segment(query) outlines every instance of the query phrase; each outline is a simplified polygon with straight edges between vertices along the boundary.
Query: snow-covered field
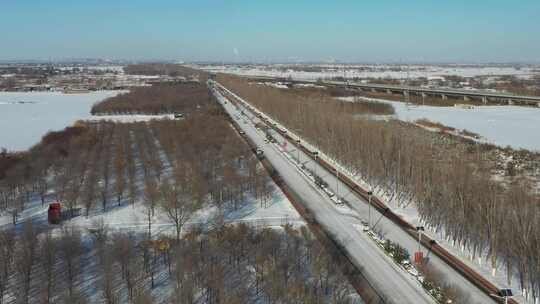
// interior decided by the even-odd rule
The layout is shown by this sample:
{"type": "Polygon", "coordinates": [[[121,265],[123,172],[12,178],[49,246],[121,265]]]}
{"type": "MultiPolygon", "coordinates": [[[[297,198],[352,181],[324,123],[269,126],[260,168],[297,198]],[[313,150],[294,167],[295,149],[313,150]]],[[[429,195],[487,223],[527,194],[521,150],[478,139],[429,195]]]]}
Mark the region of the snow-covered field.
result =
{"type": "MultiPolygon", "coordinates": [[[[223,211],[223,220],[228,223],[244,223],[258,227],[275,227],[287,224],[298,226],[304,225],[304,221],[282,192],[271,180],[274,189],[270,198],[265,205],[260,203],[256,198],[249,196],[239,203],[237,209],[227,208],[223,211]]],[[[133,206],[126,202],[119,206],[115,206],[115,202],[111,202],[107,212],[101,212],[98,207],[87,217],[82,215],[67,221],[64,225],[73,226],[83,230],[94,228],[100,222],[105,223],[111,230],[120,231],[143,232],[147,231],[148,221],[145,214],[146,210],[141,197],[133,206]]],[[[24,211],[20,215],[18,222],[23,222],[31,218],[35,224],[47,225],[47,215],[48,203],[42,206],[38,197],[35,197],[24,211]]],[[[156,213],[152,220],[153,234],[161,234],[174,235],[174,224],[160,208],[156,206],[156,213]]],[[[191,220],[187,223],[186,227],[201,225],[207,227],[215,222],[215,218],[218,214],[217,208],[212,205],[208,205],[196,213],[191,220]]],[[[9,227],[13,224],[11,217],[8,213],[0,214],[0,227],[9,227]]]]}
{"type": "Polygon", "coordinates": [[[11,151],[25,150],[37,143],[45,133],[51,130],[60,130],[80,119],[86,119],[91,117],[90,110],[93,104],[106,98],[114,96],[123,91],[100,91],[80,94],[65,94],[58,92],[0,92],[0,148],[5,148],[11,151]]]}
{"type": "MultiPolygon", "coordinates": [[[[392,104],[395,110],[397,119],[408,121],[414,121],[418,119],[425,118],[461,130],[465,129],[478,134],[487,142],[502,146],[510,146],[514,148],[521,148],[536,151],[540,151],[540,108],[536,108],[513,106],[479,106],[472,109],[468,109],[457,107],[442,107],[411,105],[407,105],[406,103],[379,99],[365,98],[358,98],[359,103],[363,99],[375,100],[392,104]]],[[[347,97],[343,100],[352,101],[354,97],[347,97]]]]}
{"type": "Polygon", "coordinates": [[[531,76],[540,74],[537,67],[529,66],[525,67],[499,66],[469,66],[461,65],[449,66],[427,65],[326,65],[292,65],[295,69],[290,69],[291,65],[284,65],[277,64],[273,65],[215,65],[199,66],[201,69],[213,72],[219,72],[247,76],[288,77],[301,80],[312,80],[337,77],[358,78],[392,78],[397,79],[445,76],[454,75],[466,77],[483,76],[492,76],[513,75],[523,78],[530,78],[531,76]]]}
{"type": "Polygon", "coordinates": [[[83,66],[85,67],[77,66],[64,66],[59,68],[60,70],[64,70],[64,71],[68,70],[70,71],[76,69],[86,69],[90,71],[110,71],[118,73],[124,73],[124,66],[118,65],[97,65],[95,66],[83,66]]]}
{"type": "Polygon", "coordinates": [[[151,115],[135,114],[133,115],[101,115],[91,116],[87,121],[109,121],[119,123],[125,123],[142,122],[154,120],[165,119],[174,119],[174,114],[151,115]]]}

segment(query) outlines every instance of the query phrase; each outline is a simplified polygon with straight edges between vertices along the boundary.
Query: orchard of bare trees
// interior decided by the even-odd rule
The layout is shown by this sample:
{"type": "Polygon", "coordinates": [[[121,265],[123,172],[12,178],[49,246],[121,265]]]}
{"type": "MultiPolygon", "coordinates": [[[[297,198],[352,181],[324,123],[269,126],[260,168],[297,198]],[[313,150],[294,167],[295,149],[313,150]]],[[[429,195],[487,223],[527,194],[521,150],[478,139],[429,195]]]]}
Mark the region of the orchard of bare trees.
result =
{"type": "Polygon", "coordinates": [[[20,234],[11,229],[0,231],[0,303],[182,303],[355,303],[358,299],[347,280],[333,263],[325,248],[304,228],[297,230],[285,225],[281,231],[270,229],[255,229],[243,224],[219,226],[209,231],[193,230],[177,241],[164,237],[150,240],[140,235],[109,231],[106,225],[101,225],[89,235],[85,235],[75,228],[64,228],[58,232],[42,231],[27,221],[20,234]]]}
{"type": "Polygon", "coordinates": [[[204,84],[208,77],[207,73],[203,71],[190,68],[183,65],[177,64],[149,63],[143,63],[139,64],[134,64],[126,66],[124,69],[127,74],[138,75],[145,75],[149,76],[162,75],[166,75],[174,77],[180,76],[186,78],[194,78],[198,79],[200,83],[204,84]]]}
{"type": "Polygon", "coordinates": [[[49,135],[25,158],[7,170],[5,179],[0,180],[0,212],[12,214],[13,224],[17,223],[19,214],[38,199],[42,205],[53,200],[61,201],[68,213],[75,214],[80,209],[84,216],[105,212],[118,205],[132,204],[142,199],[149,204],[149,211],[152,216],[158,208],[167,213],[180,229],[186,220],[185,216],[193,213],[204,203],[210,200],[221,209],[228,208],[236,209],[248,192],[260,200],[269,195],[266,184],[269,180],[249,148],[231,128],[225,118],[209,113],[196,113],[182,121],[168,120],[123,124],[117,124],[108,122],[86,123],[49,135]],[[184,210],[190,204],[194,205],[184,210]]]}
{"type": "Polygon", "coordinates": [[[270,178],[250,149],[235,132],[218,106],[210,102],[209,95],[202,86],[182,85],[174,88],[155,87],[145,94],[104,102],[105,112],[113,113],[117,103],[126,105],[126,112],[154,112],[153,108],[142,101],[141,96],[154,96],[153,103],[165,107],[168,96],[179,95],[170,101],[180,108],[196,108],[182,120],[157,120],[137,123],[81,122],[62,131],[48,133],[38,145],[5,166],[0,183],[0,216],[10,215],[13,224],[0,227],[0,303],[308,303],[353,303],[358,297],[323,246],[305,228],[298,230],[286,225],[279,229],[262,229],[244,225],[226,224],[223,219],[225,213],[239,209],[246,199],[257,199],[263,207],[271,193],[270,178]],[[141,208],[146,227],[128,233],[108,226],[106,220],[95,221],[88,230],[72,223],[79,217],[90,220],[122,208],[141,208]],[[45,206],[54,199],[60,201],[66,217],[61,227],[46,224],[46,213],[34,218],[21,218],[22,212],[30,207],[45,206]],[[209,219],[209,225],[187,225],[197,212],[208,207],[218,210],[216,219],[209,219]],[[172,228],[164,234],[156,228],[157,213],[165,217],[172,228]]]}
{"type": "Polygon", "coordinates": [[[525,179],[514,178],[511,183],[502,184],[493,178],[492,166],[485,160],[484,151],[490,148],[479,144],[451,146],[445,139],[434,141],[432,135],[409,124],[397,121],[386,122],[359,118],[356,107],[334,99],[328,94],[306,96],[290,90],[283,90],[249,83],[233,76],[220,76],[221,83],[279,121],[291,130],[297,130],[308,141],[347,167],[361,179],[367,181],[374,190],[387,196],[401,206],[415,204],[422,221],[455,245],[469,250],[473,260],[491,264],[492,269],[503,268],[508,281],[516,278],[523,290],[536,297],[540,297],[540,200],[525,179]]]}

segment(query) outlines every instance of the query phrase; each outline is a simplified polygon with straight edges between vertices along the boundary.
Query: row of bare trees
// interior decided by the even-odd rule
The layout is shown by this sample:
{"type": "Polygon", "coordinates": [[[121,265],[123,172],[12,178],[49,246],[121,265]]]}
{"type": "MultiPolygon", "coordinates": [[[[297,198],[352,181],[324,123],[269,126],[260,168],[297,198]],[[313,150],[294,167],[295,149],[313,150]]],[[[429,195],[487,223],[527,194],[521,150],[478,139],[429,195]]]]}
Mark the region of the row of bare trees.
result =
{"type": "Polygon", "coordinates": [[[471,144],[467,146],[447,144],[447,140],[399,121],[386,122],[359,118],[353,107],[323,94],[306,98],[293,92],[255,85],[234,77],[223,76],[221,80],[224,85],[279,121],[292,130],[298,130],[306,140],[346,166],[360,178],[401,206],[415,203],[422,221],[455,245],[469,251],[473,260],[482,262],[490,261],[494,273],[499,268],[505,268],[508,282],[516,278],[521,288],[534,297],[540,297],[540,201],[526,181],[517,179],[509,185],[504,185],[493,179],[492,166],[485,161],[483,146],[471,144]]]}
{"type": "Polygon", "coordinates": [[[136,75],[159,76],[168,75],[166,76],[176,77],[180,76],[186,78],[196,78],[202,83],[206,82],[209,74],[201,70],[197,70],[180,64],[150,63],[142,63],[140,64],[132,64],[125,67],[124,70],[126,73],[136,75]]]}
{"type": "Polygon", "coordinates": [[[100,224],[91,235],[86,235],[73,228],[64,228],[59,232],[41,231],[27,221],[19,234],[13,229],[0,231],[0,291],[0,303],[144,303],[177,303],[182,304],[211,303],[354,303],[358,300],[347,280],[334,265],[326,250],[309,232],[305,227],[297,230],[285,225],[282,231],[270,229],[256,229],[243,224],[217,226],[209,231],[193,230],[178,241],[165,238],[150,240],[139,234],[129,234],[111,231],[106,225],[100,224]]]}
{"type": "Polygon", "coordinates": [[[2,245],[0,249],[0,303],[81,303],[81,284],[83,277],[83,254],[85,250],[80,231],[68,228],[61,230],[59,235],[55,236],[49,231],[42,231],[29,221],[24,223],[22,231],[18,232],[14,229],[0,230],[0,241],[2,245]]]}
{"type": "Polygon", "coordinates": [[[111,97],[94,105],[91,110],[91,114],[152,114],[181,113],[185,114],[190,113],[209,103],[210,99],[209,93],[204,84],[194,83],[174,83],[172,84],[165,83],[154,85],[150,87],[144,87],[132,88],[130,92],[111,97]]]}

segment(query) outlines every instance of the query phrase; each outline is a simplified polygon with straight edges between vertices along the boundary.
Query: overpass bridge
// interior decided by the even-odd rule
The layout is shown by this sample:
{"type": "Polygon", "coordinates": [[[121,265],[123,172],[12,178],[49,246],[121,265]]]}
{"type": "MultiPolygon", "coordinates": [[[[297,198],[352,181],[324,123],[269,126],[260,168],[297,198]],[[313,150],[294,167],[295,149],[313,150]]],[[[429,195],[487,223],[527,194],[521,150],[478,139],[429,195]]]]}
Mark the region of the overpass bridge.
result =
{"type": "Polygon", "coordinates": [[[401,94],[405,96],[414,95],[425,97],[438,97],[444,100],[451,98],[463,99],[464,101],[475,100],[481,101],[485,104],[492,102],[523,105],[540,106],[540,96],[530,96],[511,94],[480,90],[466,90],[443,88],[430,88],[414,86],[394,85],[349,82],[331,81],[300,80],[294,79],[295,80],[273,77],[264,77],[250,76],[245,78],[261,81],[278,81],[286,83],[301,84],[309,83],[318,85],[357,89],[362,91],[379,92],[390,94],[401,94]]]}

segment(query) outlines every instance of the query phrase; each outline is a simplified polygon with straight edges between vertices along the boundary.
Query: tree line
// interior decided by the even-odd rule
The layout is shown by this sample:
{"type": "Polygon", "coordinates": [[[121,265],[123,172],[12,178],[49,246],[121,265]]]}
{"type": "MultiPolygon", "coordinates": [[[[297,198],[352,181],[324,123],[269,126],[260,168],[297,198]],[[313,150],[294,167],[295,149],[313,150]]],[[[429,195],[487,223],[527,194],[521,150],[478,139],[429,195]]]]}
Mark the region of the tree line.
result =
{"type": "Polygon", "coordinates": [[[157,76],[161,76],[165,75],[173,77],[181,76],[187,78],[197,78],[201,83],[205,83],[208,78],[208,73],[198,70],[179,64],[155,63],[143,63],[139,64],[134,64],[126,66],[124,70],[127,74],[138,75],[157,76]]]}
{"type": "Polygon", "coordinates": [[[150,87],[140,87],[132,88],[129,92],[105,99],[105,100],[94,105],[91,110],[92,115],[107,114],[154,114],[177,113],[189,113],[199,109],[209,103],[210,97],[208,90],[204,85],[193,83],[180,83],[168,84],[164,83],[154,85],[150,87]]]}
{"type": "Polygon", "coordinates": [[[367,181],[376,192],[382,193],[400,206],[415,204],[422,221],[456,246],[469,250],[474,261],[489,261],[493,269],[504,268],[508,282],[515,277],[520,287],[530,296],[538,297],[540,292],[540,210],[540,202],[527,180],[515,178],[512,183],[504,184],[494,179],[491,164],[486,161],[484,154],[489,147],[476,143],[461,144],[449,143],[446,137],[437,136],[400,121],[383,121],[359,119],[351,107],[324,94],[308,98],[283,90],[250,84],[246,81],[236,77],[220,75],[221,83],[282,123],[290,129],[295,130],[312,144],[343,164],[361,179],[367,181]]]}

